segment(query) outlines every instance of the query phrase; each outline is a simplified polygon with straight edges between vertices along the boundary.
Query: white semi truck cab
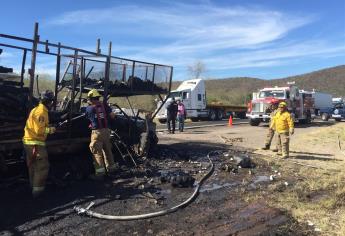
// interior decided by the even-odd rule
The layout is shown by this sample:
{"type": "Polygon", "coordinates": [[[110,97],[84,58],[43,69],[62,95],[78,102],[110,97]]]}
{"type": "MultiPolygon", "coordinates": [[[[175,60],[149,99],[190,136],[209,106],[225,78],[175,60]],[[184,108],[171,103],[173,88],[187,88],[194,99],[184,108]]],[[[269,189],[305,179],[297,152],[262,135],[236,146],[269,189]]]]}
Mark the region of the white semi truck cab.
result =
{"type": "MultiPolygon", "coordinates": [[[[167,118],[167,105],[171,102],[173,97],[182,101],[185,106],[187,114],[187,118],[189,118],[193,121],[196,121],[200,119],[219,120],[223,119],[227,113],[235,113],[242,117],[245,117],[246,106],[234,106],[219,104],[207,104],[206,96],[206,92],[205,81],[201,79],[194,79],[188,80],[182,82],[177,89],[171,92],[165,104],[157,114],[156,116],[160,122],[165,122],[167,118]]],[[[159,101],[157,105],[157,109],[161,108],[162,101],[159,101]]]]}

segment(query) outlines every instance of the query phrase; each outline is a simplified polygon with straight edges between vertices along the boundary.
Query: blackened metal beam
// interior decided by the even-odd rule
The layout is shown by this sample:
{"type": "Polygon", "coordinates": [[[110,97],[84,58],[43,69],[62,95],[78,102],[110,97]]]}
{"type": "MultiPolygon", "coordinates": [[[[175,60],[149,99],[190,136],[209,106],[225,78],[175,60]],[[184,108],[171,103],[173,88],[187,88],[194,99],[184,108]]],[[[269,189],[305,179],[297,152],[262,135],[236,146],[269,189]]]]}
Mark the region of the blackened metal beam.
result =
{"type": "MultiPolygon", "coordinates": [[[[32,50],[33,49],[23,47],[17,46],[6,44],[0,43],[0,47],[1,46],[10,48],[17,49],[25,51],[24,50],[31,52],[32,50]]],[[[38,53],[50,55],[57,56],[57,54],[55,53],[50,53],[52,52],[46,53],[45,51],[37,50],[35,51],[38,53]]]]}
{"type": "Polygon", "coordinates": [[[80,75],[79,92],[79,98],[78,103],[79,105],[78,110],[80,109],[82,100],[83,84],[83,82],[85,78],[85,60],[82,56],[80,63],[80,75]]]}
{"type": "Polygon", "coordinates": [[[170,94],[172,83],[173,71],[173,67],[170,67],[171,69],[169,81],[169,90],[168,90],[170,94]]]}
{"type": "Polygon", "coordinates": [[[78,50],[75,50],[75,54],[73,64],[73,70],[72,85],[71,96],[70,105],[70,109],[68,118],[69,126],[69,136],[71,139],[72,133],[72,121],[75,102],[75,97],[76,81],[78,77],[77,73],[78,55],[78,50]]]}
{"type": "Polygon", "coordinates": [[[104,88],[104,92],[103,97],[104,95],[104,101],[106,101],[108,95],[108,91],[110,76],[110,68],[111,56],[112,46],[112,42],[109,42],[108,52],[108,56],[106,62],[105,69],[105,73],[104,88]]]}
{"type": "Polygon", "coordinates": [[[100,40],[98,37],[96,47],[96,54],[101,54],[100,44],[100,40]]]}
{"type": "Polygon", "coordinates": [[[31,67],[29,71],[30,76],[29,89],[29,105],[31,109],[33,105],[33,88],[35,76],[36,57],[37,45],[39,41],[38,28],[38,23],[35,23],[34,34],[33,39],[34,37],[32,48],[31,63],[31,67]]]}
{"type": "Polygon", "coordinates": [[[25,68],[26,60],[27,50],[23,50],[22,66],[21,69],[21,88],[23,88],[24,76],[25,72],[25,68]]]}
{"type": "Polygon", "coordinates": [[[56,69],[55,86],[54,106],[54,110],[56,110],[57,102],[58,87],[60,82],[60,76],[61,60],[61,44],[60,42],[58,43],[57,54],[58,54],[56,58],[56,69]]]}

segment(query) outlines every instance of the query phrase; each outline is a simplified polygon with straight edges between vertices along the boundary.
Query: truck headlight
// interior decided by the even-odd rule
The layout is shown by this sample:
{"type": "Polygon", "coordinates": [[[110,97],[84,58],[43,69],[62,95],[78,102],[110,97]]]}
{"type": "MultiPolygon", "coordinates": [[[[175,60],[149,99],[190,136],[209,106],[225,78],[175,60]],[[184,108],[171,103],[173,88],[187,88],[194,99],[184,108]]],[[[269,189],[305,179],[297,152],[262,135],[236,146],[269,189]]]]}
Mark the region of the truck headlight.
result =
{"type": "Polygon", "coordinates": [[[334,112],[335,115],[338,115],[339,114],[339,110],[337,109],[335,109],[334,112]]]}

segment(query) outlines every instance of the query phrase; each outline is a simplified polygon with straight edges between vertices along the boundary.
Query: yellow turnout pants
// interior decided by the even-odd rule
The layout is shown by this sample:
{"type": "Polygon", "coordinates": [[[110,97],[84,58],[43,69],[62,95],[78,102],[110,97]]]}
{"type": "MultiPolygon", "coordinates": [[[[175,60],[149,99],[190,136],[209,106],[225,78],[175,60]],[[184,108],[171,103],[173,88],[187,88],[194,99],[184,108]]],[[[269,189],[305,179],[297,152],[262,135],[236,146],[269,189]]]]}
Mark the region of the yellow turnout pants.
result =
{"type": "Polygon", "coordinates": [[[278,140],[277,144],[278,148],[278,152],[282,154],[282,157],[289,157],[289,142],[290,138],[289,136],[289,132],[285,132],[283,133],[278,133],[278,140]]]}
{"type": "Polygon", "coordinates": [[[92,129],[91,138],[91,142],[89,146],[90,148],[91,153],[93,154],[95,171],[96,175],[104,175],[106,171],[111,171],[114,167],[114,159],[112,151],[112,146],[110,142],[110,130],[106,128],[101,129],[93,130],[92,129]]]}
{"type": "Polygon", "coordinates": [[[46,180],[48,176],[49,168],[49,164],[47,151],[45,146],[37,145],[24,145],[24,147],[26,154],[26,162],[28,169],[29,178],[30,184],[32,188],[32,193],[36,193],[41,192],[45,189],[46,180]],[[34,154],[34,150],[35,148],[35,152],[34,154]]]}
{"type": "Polygon", "coordinates": [[[265,146],[266,146],[270,147],[272,142],[272,140],[274,136],[275,131],[273,129],[269,128],[268,131],[265,142],[265,146]]]}

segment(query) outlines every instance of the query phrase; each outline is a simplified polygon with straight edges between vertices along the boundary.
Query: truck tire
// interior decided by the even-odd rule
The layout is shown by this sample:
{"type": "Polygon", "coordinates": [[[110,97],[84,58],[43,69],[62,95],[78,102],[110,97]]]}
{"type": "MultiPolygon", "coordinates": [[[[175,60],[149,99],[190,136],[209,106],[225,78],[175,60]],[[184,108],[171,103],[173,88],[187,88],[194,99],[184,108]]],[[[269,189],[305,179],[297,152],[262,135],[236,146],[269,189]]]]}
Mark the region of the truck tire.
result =
{"type": "Polygon", "coordinates": [[[258,126],[260,124],[260,120],[256,119],[250,119],[249,123],[250,123],[251,126],[258,126]]]}
{"type": "Polygon", "coordinates": [[[191,118],[190,118],[192,122],[196,122],[199,121],[199,118],[195,117],[191,118]]]}
{"type": "Polygon", "coordinates": [[[305,118],[307,119],[302,119],[298,120],[298,123],[301,124],[311,124],[311,119],[309,118],[305,118]]]}
{"type": "Polygon", "coordinates": [[[322,113],[321,115],[321,119],[324,121],[328,121],[329,117],[330,116],[326,113],[322,113]]]}
{"type": "Polygon", "coordinates": [[[217,110],[217,120],[222,120],[224,118],[224,114],[223,110],[217,110]]]}
{"type": "Polygon", "coordinates": [[[239,112],[238,114],[237,112],[237,117],[241,119],[246,119],[247,117],[246,116],[246,112],[239,112]]]}
{"type": "Polygon", "coordinates": [[[341,120],[341,118],[335,118],[335,121],[340,122],[341,120]]]}
{"type": "Polygon", "coordinates": [[[306,124],[311,124],[312,123],[312,119],[311,118],[307,118],[306,120],[306,124]]]}
{"type": "Polygon", "coordinates": [[[213,121],[217,120],[217,114],[215,110],[211,109],[209,112],[208,117],[210,121],[213,121]]]}
{"type": "Polygon", "coordinates": [[[159,122],[163,124],[166,123],[167,120],[165,119],[158,119],[159,122]]]}

